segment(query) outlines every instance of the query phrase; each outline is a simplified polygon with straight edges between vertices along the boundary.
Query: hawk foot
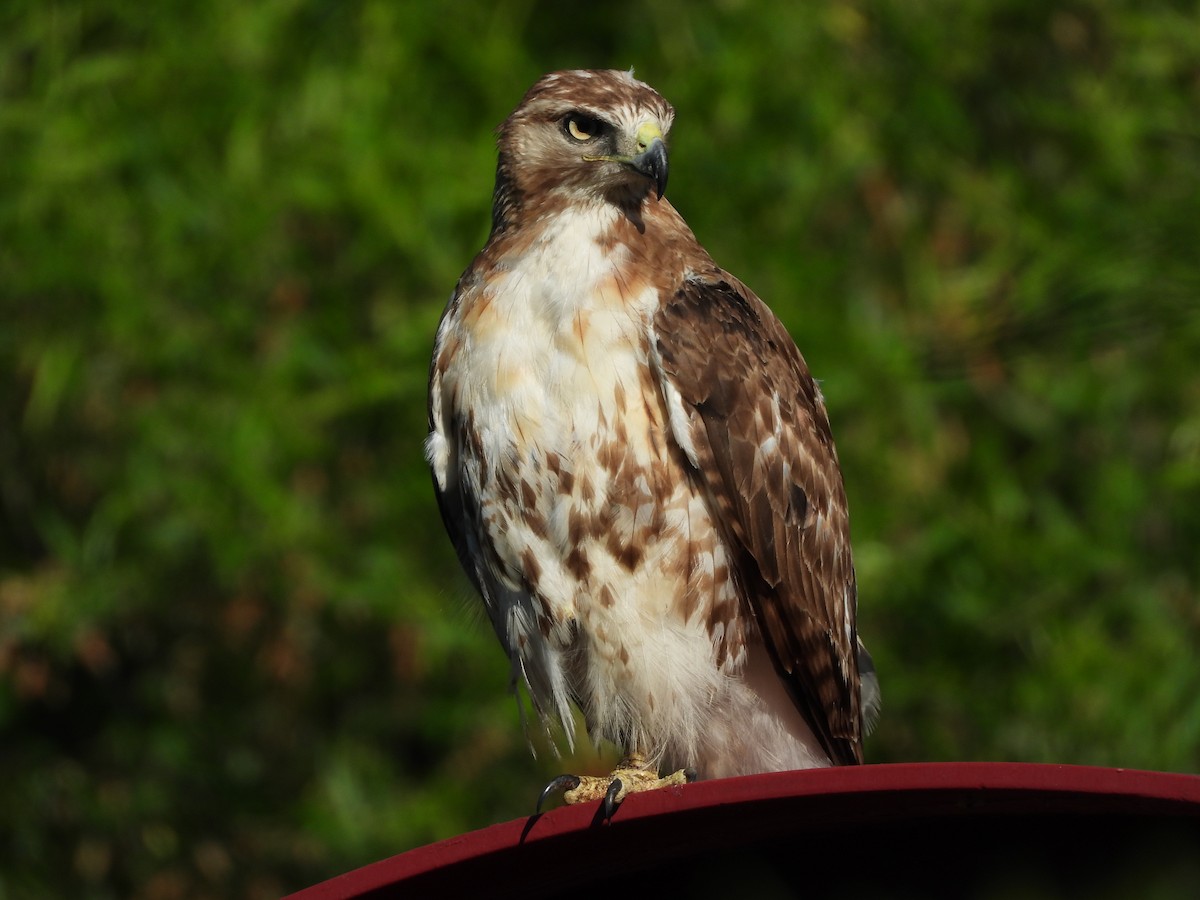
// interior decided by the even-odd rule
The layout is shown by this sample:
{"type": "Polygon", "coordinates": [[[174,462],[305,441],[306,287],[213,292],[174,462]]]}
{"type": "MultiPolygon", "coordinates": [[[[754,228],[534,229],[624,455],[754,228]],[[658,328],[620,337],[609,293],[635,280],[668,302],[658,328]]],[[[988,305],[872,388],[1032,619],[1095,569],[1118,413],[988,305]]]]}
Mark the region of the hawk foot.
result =
{"type": "Polygon", "coordinates": [[[571,805],[603,799],[602,809],[604,819],[609,819],[628,794],[694,782],[697,776],[695,770],[687,768],[660,777],[656,769],[647,766],[641,758],[635,756],[623,760],[611,774],[606,776],[590,776],[560,775],[547,784],[538,800],[537,810],[540,814],[544,801],[555,792],[562,791],[564,801],[571,805]]]}

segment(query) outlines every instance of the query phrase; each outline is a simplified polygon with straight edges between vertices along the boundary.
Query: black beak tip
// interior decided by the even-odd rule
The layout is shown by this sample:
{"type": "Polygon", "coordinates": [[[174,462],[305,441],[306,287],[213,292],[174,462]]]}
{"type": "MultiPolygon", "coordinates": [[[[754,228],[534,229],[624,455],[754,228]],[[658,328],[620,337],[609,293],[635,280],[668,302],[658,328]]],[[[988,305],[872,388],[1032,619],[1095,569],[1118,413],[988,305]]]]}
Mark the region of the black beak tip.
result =
{"type": "Polygon", "coordinates": [[[662,199],[667,185],[669,170],[668,159],[665,147],[661,142],[655,142],[648,154],[651,156],[650,165],[650,171],[654,181],[658,200],[662,199]]]}
{"type": "Polygon", "coordinates": [[[665,144],[660,139],[656,139],[646,150],[631,160],[632,168],[653,181],[658,199],[662,199],[667,185],[669,165],[665,144]]]}

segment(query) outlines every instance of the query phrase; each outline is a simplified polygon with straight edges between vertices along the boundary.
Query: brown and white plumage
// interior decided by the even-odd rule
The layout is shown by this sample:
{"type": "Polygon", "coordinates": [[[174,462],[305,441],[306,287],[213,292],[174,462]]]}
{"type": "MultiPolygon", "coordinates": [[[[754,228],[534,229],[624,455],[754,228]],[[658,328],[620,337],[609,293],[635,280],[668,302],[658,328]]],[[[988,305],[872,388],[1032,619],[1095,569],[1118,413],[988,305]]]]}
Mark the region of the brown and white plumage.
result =
{"type": "Polygon", "coordinates": [[[431,373],[428,455],[445,524],[519,677],[544,720],[558,720],[571,739],[573,701],[583,710],[589,733],[662,766],[692,766],[704,777],[861,762],[865,709],[877,706],[877,689],[855,627],[856,592],[845,494],[823,400],[797,348],[775,316],[747,287],[715,265],[670,203],[661,197],[666,175],[665,139],[675,112],[661,96],[627,72],[576,70],[548,75],[535,84],[500,130],[492,235],[460,280],[439,327],[431,373]]]}

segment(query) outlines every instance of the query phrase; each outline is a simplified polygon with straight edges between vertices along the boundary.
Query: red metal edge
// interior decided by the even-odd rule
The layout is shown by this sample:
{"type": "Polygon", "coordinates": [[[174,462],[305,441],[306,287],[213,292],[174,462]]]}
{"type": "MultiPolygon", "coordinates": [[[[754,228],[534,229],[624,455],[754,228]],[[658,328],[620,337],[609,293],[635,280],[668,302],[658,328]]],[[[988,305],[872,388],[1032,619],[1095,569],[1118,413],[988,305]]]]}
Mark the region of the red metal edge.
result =
{"type": "Polygon", "coordinates": [[[879,811],[881,816],[963,814],[963,798],[969,798],[972,811],[991,803],[1004,812],[1108,808],[1133,809],[1200,817],[1200,776],[1127,769],[1023,763],[903,763],[781,772],[709,781],[632,795],[626,799],[610,823],[597,823],[597,803],[558,808],[541,815],[512,820],[401,853],[289,895],[285,900],[341,900],[361,896],[470,861],[552,840],[581,836],[600,827],[610,831],[658,820],[660,829],[672,819],[683,821],[687,814],[719,807],[727,817],[741,807],[763,808],[767,804],[810,798],[843,805],[851,819],[864,819],[864,809],[879,811]]]}

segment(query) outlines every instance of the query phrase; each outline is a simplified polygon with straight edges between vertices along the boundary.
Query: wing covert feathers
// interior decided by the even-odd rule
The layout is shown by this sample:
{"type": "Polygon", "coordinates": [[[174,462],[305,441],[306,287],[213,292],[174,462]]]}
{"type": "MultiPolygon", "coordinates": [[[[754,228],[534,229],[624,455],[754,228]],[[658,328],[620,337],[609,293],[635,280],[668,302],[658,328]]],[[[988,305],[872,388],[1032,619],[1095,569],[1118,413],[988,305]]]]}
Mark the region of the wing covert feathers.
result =
{"type": "Polygon", "coordinates": [[[835,764],[862,763],[857,635],[855,621],[856,587],[850,547],[846,497],[825,407],[820,392],[794,342],[769,308],[741,283],[722,272],[714,278],[690,278],[660,306],[654,324],[663,376],[682,396],[701,477],[731,545],[739,555],[737,569],[753,614],[781,676],[835,764]]]}

